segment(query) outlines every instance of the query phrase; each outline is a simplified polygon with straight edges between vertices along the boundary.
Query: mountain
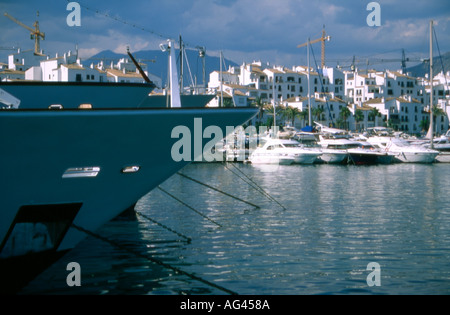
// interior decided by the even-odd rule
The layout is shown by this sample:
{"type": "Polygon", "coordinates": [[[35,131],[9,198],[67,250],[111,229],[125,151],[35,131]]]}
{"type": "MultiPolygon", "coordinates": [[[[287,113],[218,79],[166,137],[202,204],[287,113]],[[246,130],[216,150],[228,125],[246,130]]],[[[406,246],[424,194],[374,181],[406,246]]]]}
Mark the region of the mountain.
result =
{"type": "MultiPolygon", "coordinates": [[[[435,75],[441,72],[444,67],[444,72],[446,72],[450,71],[450,52],[448,52],[439,57],[434,57],[433,60],[433,74],[435,75]]],[[[423,77],[430,72],[430,68],[429,61],[425,61],[420,64],[409,68],[407,68],[407,72],[411,72],[412,77],[423,77]]]]}
{"type": "MultiPolygon", "coordinates": [[[[137,61],[147,64],[148,68],[148,72],[153,74],[161,78],[164,84],[167,80],[168,76],[168,53],[160,50],[146,50],[132,53],[132,54],[137,61]]],[[[186,58],[184,58],[183,63],[184,72],[183,79],[185,86],[193,85],[192,80],[197,80],[197,84],[199,85],[203,83],[203,62],[198,53],[198,51],[186,50],[186,52],[188,63],[186,63],[186,58]]],[[[111,62],[117,63],[119,59],[129,56],[125,54],[117,54],[110,50],[105,50],[83,61],[85,65],[95,64],[103,60],[105,65],[109,66],[111,62]]],[[[209,75],[211,72],[220,70],[220,58],[206,55],[205,59],[206,79],[207,83],[209,80],[209,75]]],[[[237,64],[229,60],[225,59],[224,62],[227,68],[223,67],[224,71],[228,70],[228,66],[238,66],[237,64]]],[[[175,55],[179,56],[179,49],[175,55]]],[[[177,57],[177,62],[179,66],[179,57],[177,57]]]]}

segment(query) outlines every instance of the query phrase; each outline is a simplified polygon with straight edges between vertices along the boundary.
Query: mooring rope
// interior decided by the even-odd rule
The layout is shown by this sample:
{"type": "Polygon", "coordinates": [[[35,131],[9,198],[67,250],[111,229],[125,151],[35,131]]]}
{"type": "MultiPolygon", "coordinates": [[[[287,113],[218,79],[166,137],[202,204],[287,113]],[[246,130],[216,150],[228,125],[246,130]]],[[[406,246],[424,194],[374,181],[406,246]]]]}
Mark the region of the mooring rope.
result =
{"type": "Polygon", "coordinates": [[[188,237],[174,230],[159,222],[140,212],[136,210],[134,210],[137,215],[140,216],[153,223],[183,238],[188,242],[186,243],[191,243],[191,238],[188,237]]]}
{"type": "Polygon", "coordinates": [[[178,198],[171,194],[167,191],[162,188],[163,187],[158,186],[159,191],[160,190],[180,203],[193,211],[206,219],[216,225],[220,227],[222,227],[222,225],[216,222],[205,215],[199,211],[192,207],[187,204],[178,198]]]}
{"type": "Polygon", "coordinates": [[[92,237],[96,238],[113,246],[137,256],[148,260],[165,268],[172,270],[177,274],[181,274],[186,276],[194,280],[198,281],[232,295],[239,295],[235,292],[223,287],[202,278],[191,273],[182,270],[178,268],[168,264],[158,259],[142,254],[141,253],[131,249],[116,242],[91,231],[90,231],[72,223],[72,227],[79,231],[84,233],[92,237]]]}
{"type": "Polygon", "coordinates": [[[182,173],[178,172],[177,174],[183,177],[195,182],[208,188],[223,194],[237,200],[252,206],[258,209],[260,208],[259,206],[242,199],[225,192],[222,191],[212,186],[201,182],[186,175],[182,173]]]}
{"type": "Polygon", "coordinates": [[[260,193],[265,196],[270,200],[276,203],[282,208],[285,210],[287,210],[283,205],[261,187],[251,178],[236,166],[232,163],[229,163],[230,164],[238,171],[243,175],[241,176],[234,172],[228,166],[228,162],[227,164],[226,162],[225,166],[228,170],[237,176],[256,190],[260,193]],[[245,178],[241,177],[244,176],[245,178]]]}

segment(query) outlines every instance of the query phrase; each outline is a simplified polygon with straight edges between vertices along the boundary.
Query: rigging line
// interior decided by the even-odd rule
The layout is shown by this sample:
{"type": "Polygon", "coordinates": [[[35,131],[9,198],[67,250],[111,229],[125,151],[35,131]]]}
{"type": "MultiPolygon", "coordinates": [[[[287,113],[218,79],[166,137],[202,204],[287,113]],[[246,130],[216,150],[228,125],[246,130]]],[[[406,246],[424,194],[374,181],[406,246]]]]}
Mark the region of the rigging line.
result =
{"type": "Polygon", "coordinates": [[[435,36],[435,40],[439,55],[440,61],[441,61],[442,71],[444,75],[444,79],[446,84],[446,86],[448,86],[447,77],[443,61],[442,56],[441,54],[439,45],[435,28],[433,28],[433,31],[435,36]]]}
{"type": "Polygon", "coordinates": [[[194,86],[195,85],[192,74],[189,62],[188,57],[185,51],[183,51],[183,55],[185,58],[186,64],[188,68],[189,73],[191,81],[191,84],[194,86]]]}
{"type": "Polygon", "coordinates": [[[136,210],[134,210],[137,215],[142,217],[155,224],[185,239],[189,245],[191,242],[191,238],[188,237],[172,229],[161,223],[160,223],[144,214],[136,210]]]}
{"type": "Polygon", "coordinates": [[[210,286],[225,292],[232,295],[237,295],[237,293],[221,286],[204,279],[191,273],[184,271],[183,270],[168,264],[160,260],[140,253],[140,252],[133,250],[126,246],[124,246],[115,241],[109,239],[96,233],[92,232],[72,223],[72,227],[81,232],[105,242],[115,247],[135,255],[136,256],[146,259],[163,267],[167,269],[173,270],[177,274],[181,274],[210,286]]]}
{"type": "Polygon", "coordinates": [[[187,204],[178,198],[168,192],[161,187],[159,185],[158,188],[160,190],[180,203],[193,211],[206,219],[216,225],[220,227],[222,227],[222,225],[209,218],[205,215],[187,204]]]}
{"type": "MultiPolygon", "coordinates": [[[[329,119],[330,119],[333,125],[334,125],[334,119],[332,118],[331,111],[329,106],[328,99],[327,95],[325,93],[323,83],[322,81],[323,77],[321,76],[319,71],[317,71],[319,78],[319,79],[321,86],[322,92],[324,93],[325,97],[326,104],[327,106],[329,119]]],[[[316,67],[317,70],[318,68],[318,67],[316,59],[314,53],[314,51],[311,45],[310,46],[310,47],[313,57],[316,67]]]]}
{"type": "MultiPolygon", "coordinates": [[[[165,35],[153,30],[148,29],[145,27],[141,25],[137,25],[136,23],[131,23],[123,19],[109,15],[108,13],[104,13],[97,9],[92,8],[85,5],[80,2],[78,2],[80,6],[81,7],[98,15],[101,15],[105,17],[113,20],[140,30],[154,35],[163,39],[168,39],[172,40],[176,42],[176,39],[171,36],[165,35]]],[[[194,46],[187,43],[184,44],[189,47],[190,50],[197,50],[194,46]]],[[[71,2],[71,0],[67,0],[67,2],[71,2]]]]}
{"type": "Polygon", "coordinates": [[[259,206],[244,200],[232,195],[222,191],[218,189],[207,184],[201,182],[186,175],[179,172],[177,174],[188,179],[206,187],[223,194],[237,200],[247,204],[258,209],[260,208],[259,206]]]}
{"type": "MultiPolygon", "coordinates": [[[[78,2],[81,7],[89,11],[96,13],[97,15],[101,15],[105,17],[121,23],[125,25],[129,25],[130,26],[141,30],[152,34],[161,38],[176,40],[168,36],[159,33],[158,32],[147,29],[145,27],[137,25],[134,23],[129,23],[128,21],[115,17],[112,16],[107,13],[102,12],[97,9],[92,8],[85,5],[80,2],[78,2]]],[[[70,2],[70,0],[66,1],[70,2]]]]}
{"type": "MultiPolygon", "coordinates": [[[[265,196],[270,200],[276,203],[282,208],[285,210],[287,210],[285,207],[272,196],[268,193],[261,187],[251,178],[236,166],[232,163],[230,163],[233,167],[243,175],[249,182],[248,182],[241,177],[241,179],[245,182],[246,182],[253,187],[259,192],[265,196]]],[[[227,169],[228,169],[235,174],[231,169],[229,169],[227,165],[225,165],[227,169]]],[[[239,178],[240,176],[236,174],[239,178]]]]}

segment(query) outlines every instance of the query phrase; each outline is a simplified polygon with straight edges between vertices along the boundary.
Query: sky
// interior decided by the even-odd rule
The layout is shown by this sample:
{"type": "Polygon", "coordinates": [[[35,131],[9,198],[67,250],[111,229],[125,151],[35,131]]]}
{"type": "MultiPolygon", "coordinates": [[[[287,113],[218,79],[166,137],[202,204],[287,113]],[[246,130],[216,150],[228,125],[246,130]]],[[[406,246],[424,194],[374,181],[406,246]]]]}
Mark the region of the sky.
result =
{"type": "MultiPolygon", "coordinates": [[[[68,26],[66,17],[72,12],[67,10],[68,0],[0,0],[0,61],[6,61],[9,47],[31,49],[35,46],[28,31],[3,15],[4,11],[31,27],[35,20],[39,20],[41,30],[47,36],[40,46],[46,54],[64,53],[78,46],[80,56],[85,59],[103,50],[111,50],[118,53],[125,53],[128,45],[132,51],[159,49],[159,44],[170,38],[178,40],[180,34],[189,50],[199,46],[206,47],[207,54],[217,56],[221,50],[225,57],[239,64],[256,60],[277,65],[292,66],[306,64],[307,49],[296,46],[321,37],[323,26],[331,39],[326,45],[326,64],[330,66],[349,65],[354,57],[358,61],[372,64],[381,63],[379,59],[398,59],[398,69],[404,48],[407,57],[414,61],[429,57],[429,22],[433,19],[440,52],[450,52],[450,0],[375,0],[380,6],[380,26],[368,26],[367,17],[374,11],[366,9],[371,0],[129,0],[84,0],[76,1],[81,7],[80,26],[68,26]]],[[[321,44],[312,44],[313,62],[320,63],[321,44]]]]}

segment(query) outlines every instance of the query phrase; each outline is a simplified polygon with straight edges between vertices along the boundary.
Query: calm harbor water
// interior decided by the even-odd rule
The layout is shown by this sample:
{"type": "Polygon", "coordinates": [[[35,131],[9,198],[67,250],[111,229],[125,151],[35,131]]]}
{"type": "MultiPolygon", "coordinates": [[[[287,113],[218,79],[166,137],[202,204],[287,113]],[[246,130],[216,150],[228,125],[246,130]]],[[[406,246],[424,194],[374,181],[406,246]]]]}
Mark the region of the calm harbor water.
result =
{"type": "Polygon", "coordinates": [[[450,166],[446,164],[423,165],[419,164],[401,164],[370,166],[339,166],[323,165],[301,166],[255,166],[243,164],[194,164],[183,169],[182,173],[260,207],[259,209],[178,175],[174,176],[140,200],[135,209],[140,213],[135,219],[123,218],[111,221],[96,232],[120,247],[91,236],[29,284],[21,293],[26,294],[140,294],[161,295],[182,294],[226,294],[222,288],[244,295],[376,294],[450,294],[450,166]],[[65,280],[69,273],[66,269],[68,262],[78,262],[81,267],[81,287],[69,287],[65,280]],[[369,287],[366,280],[371,271],[366,270],[371,261],[380,264],[381,286],[369,287]],[[244,181],[243,173],[252,179],[278,202],[271,200],[244,181]],[[166,265],[180,269],[187,274],[177,273],[166,265]],[[191,274],[205,280],[192,279],[191,274]]]}

